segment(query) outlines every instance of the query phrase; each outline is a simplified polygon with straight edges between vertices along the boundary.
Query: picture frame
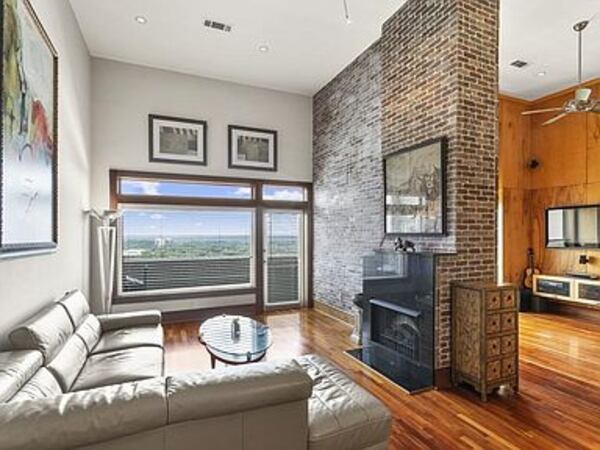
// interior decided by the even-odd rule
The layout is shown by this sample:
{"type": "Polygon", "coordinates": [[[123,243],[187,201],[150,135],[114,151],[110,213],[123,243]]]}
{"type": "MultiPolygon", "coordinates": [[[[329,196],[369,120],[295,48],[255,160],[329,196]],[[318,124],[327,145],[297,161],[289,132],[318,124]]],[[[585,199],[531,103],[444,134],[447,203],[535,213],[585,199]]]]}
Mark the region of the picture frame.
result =
{"type": "Polygon", "coordinates": [[[253,170],[273,171],[277,171],[278,157],[278,132],[274,130],[263,129],[234,125],[230,125],[228,129],[229,133],[228,143],[229,151],[229,168],[253,170]]]}
{"type": "Polygon", "coordinates": [[[207,138],[208,126],[206,121],[201,120],[150,114],[148,118],[149,136],[149,158],[150,162],[200,165],[207,166],[207,138]]]}
{"type": "Polygon", "coordinates": [[[15,257],[55,251],[58,246],[58,66],[59,62],[58,53],[29,0],[7,0],[0,3],[0,32],[5,38],[3,55],[0,59],[0,83],[3,101],[0,113],[0,258],[15,257]]]}
{"type": "Polygon", "coordinates": [[[424,237],[443,236],[447,235],[446,210],[446,159],[449,140],[445,137],[429,140],[393,153],[384,157],[384,184],[385,234],[393,236],[407,236],[424,237]]]}

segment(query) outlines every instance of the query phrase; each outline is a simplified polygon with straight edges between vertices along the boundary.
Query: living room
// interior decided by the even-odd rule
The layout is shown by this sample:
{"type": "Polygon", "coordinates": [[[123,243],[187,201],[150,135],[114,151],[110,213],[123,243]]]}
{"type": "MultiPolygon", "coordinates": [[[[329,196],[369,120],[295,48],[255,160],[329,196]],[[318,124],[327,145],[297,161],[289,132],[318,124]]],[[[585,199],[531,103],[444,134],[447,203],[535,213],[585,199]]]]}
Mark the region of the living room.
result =
{"type": "Polygon", "coordinates": [[[0,449],[78,448],[101,449],[232,449],[599,448],[600,360],[600,212],[600,113],[600,5],[597,0],[554,1],[482,0],[309,1],[293,5],[275,1],[2,0],[3,46],[0,185],[0,449]]]}

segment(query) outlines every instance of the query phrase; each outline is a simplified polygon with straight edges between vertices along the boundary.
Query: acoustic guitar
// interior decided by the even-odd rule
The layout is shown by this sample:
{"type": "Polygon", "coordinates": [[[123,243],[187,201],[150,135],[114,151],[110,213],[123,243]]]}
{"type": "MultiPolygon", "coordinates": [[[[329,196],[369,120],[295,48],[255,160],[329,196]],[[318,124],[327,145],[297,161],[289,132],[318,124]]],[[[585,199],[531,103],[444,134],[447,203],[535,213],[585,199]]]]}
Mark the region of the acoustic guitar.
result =
{"type": "Polygon", "coordinates": [[[528,266],[525,270],[524,275],[524,279],[523,284],[526,288],[531,289],[533,288],[533,276],[541,273],[539,269],[535,266],[534,257],[534,253],[532,248],[528,248],[528,266]]]}

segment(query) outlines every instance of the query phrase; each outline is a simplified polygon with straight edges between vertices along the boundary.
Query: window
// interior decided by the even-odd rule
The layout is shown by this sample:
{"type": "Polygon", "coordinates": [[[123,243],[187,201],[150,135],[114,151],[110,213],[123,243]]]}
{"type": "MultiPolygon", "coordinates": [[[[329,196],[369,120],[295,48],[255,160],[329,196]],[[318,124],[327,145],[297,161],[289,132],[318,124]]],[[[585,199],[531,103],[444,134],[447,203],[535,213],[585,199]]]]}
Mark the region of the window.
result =
{"type": "Polygon", "coordinates": [[[188,181],[135,179],[129,178],[121,178],[119,184],[119,191],[121,195],[140,196],[158,196],[169,197],[202,198],[239,199],[251,199],[253,198],[251,185],[247,184],[207,183],[188,181]]]}
{"type": "Polygon", "coordinates": [[[298,186],[287,186],[265,185],[262,192],[263,198],[264,200],[283,201],[290,201],[299,202],[306,201],[306,189],[302,187],[298,186]]]}
{"type": "Polygon", "coordinates": [[[169,292],[183,289],[194,290],[252,286],[254,278],[253,257],[253,210],[215,209],[124,206],[122,222],[121,294],[169,292]]]}
{"type": "Polygon", "coordinates": [[[269,305],[284,298],[297,300],[307,289],[306,274],[310,274],[310,237],[299,240],[311,228],[311,184],[241,178],[232,178],[110,170],[110,207],[123,213],[118,223],[118,258],[116,266],[116,302],[159,301],[239,296],[254,297],[258,304],[269,305]],[[295,212],[299,220],[298,235],[290,235],[289,231],[278,226],[276,230],[267,229],[265,225],[274,212],[295,212]]]}

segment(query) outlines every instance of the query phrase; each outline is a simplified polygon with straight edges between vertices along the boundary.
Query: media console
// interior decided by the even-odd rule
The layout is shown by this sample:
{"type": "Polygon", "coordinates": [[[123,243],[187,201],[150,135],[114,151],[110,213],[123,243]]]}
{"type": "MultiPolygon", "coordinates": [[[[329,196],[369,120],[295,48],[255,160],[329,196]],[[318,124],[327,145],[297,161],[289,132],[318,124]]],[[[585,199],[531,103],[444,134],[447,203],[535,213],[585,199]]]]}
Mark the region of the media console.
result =
{"type": "Polygon", "coordinates": [[[533,282],[533,295],[551,300],[572,304],[575,306],[581,306],[600,310],[600,280],[593,280],[571,276],[534,275],[533,282]]]}

